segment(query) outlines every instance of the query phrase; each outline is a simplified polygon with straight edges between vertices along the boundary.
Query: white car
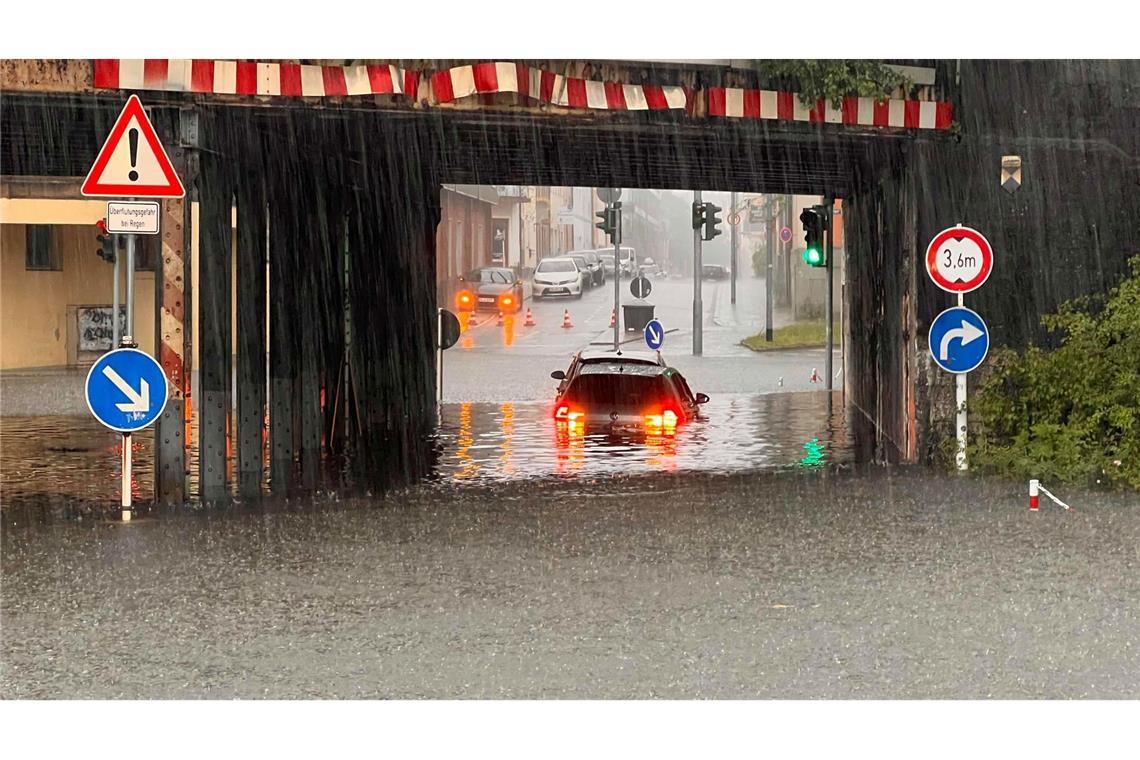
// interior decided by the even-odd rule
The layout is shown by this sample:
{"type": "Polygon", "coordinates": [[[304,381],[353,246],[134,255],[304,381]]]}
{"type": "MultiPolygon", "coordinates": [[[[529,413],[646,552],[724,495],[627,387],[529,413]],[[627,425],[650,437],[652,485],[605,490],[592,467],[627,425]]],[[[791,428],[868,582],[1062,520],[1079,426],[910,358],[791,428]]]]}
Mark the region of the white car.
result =
{"type": "Polygon", "coordinates": [[[535,300],[556,296],[571,296],[581,299],[584,288],[584,275],[573,258],[565,257],[552,257],[540,260],[533,276],[533,296],[535,300]]]}

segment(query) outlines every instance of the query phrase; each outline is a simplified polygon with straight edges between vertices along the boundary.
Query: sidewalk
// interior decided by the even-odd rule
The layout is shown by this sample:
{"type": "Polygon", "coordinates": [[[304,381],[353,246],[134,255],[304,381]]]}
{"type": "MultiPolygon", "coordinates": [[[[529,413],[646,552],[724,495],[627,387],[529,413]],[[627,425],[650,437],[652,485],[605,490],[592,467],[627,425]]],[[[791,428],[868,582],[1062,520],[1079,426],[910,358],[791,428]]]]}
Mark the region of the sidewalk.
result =
{"type": "Polygon", "coordinates": [[[89,366],[77,367],[52,367],[6,370],[0,372],[0,416],[40,416],[44,415],[81,416],[89,414],[84,395],[84,385],[89,366]]]}

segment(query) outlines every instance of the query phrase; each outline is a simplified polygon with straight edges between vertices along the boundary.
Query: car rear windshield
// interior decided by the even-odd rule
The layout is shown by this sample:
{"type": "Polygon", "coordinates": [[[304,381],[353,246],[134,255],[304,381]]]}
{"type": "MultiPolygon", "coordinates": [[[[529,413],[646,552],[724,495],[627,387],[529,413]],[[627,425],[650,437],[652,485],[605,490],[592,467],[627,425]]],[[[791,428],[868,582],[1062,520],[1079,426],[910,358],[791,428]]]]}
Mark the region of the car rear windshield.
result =
{"type": "Polygon", "coordinates": [[[483,283],[508,284],[513,281],[513,273],[505,270],[484,269],[474,272],[468,276],[468,280],[483,283]]]}
{"type": "Polygon", "coordinates": [[[611,374],[583,374],[578,376],[567,390],[566,398],[570,403],[582,405],[588,409],[592,407],[602,407],[608,409],[642,409],[672,401],[672,394],[667,380],[661,375],[611,374]]]}
{"type": "Polygon", "coordinates": [[[562,260],[563,261],[544,260],[539,263],[536,272],[572,272],[576,271],[576,267],[572,261],[562,260]]]}

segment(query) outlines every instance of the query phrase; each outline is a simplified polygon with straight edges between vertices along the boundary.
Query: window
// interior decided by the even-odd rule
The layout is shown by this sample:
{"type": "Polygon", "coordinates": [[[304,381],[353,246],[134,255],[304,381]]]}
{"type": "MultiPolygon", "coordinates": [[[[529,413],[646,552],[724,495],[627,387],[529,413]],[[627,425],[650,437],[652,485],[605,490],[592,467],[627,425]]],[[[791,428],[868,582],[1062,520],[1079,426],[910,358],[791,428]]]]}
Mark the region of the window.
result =
{"type": "MultiPolygon", "coordinates": [[[[135,265],[136,271],[156,271],[156,266],[160,252],[161,244],[159,235],[135,235],[135,265]]],[[[120,248],[125,257],[126,242],[124,236],[120,236],[120,248]]]]}
{"type": "Polygon", "coordinates": [[[26,225],[26,270],[37,270],[58,271],[62,270],[60,258],[54,248],[54,238],[51,225],[26,225]]]}

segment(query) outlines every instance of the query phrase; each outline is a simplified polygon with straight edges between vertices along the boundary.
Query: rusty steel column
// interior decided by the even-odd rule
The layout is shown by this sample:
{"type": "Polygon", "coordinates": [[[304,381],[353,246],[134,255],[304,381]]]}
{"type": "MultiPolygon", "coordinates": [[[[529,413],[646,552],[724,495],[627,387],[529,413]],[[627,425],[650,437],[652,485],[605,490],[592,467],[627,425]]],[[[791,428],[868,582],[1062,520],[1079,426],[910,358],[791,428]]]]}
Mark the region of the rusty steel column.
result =
{"type": "Polygon", "coordinates": [[[266,393],[266,297],[267,221],[265,192],[262,176],[245,177],[239,185],[237,196],[237,363],[237,421],[236,440],[238,493],[245,498],[255,498],[260,495],[263,475],[266,393]]]}
{"type": "Polygon", "coordinates": [[[161,287],[156,288],[159,316],[159,326],[156,352],[169,384],[168,402],[157,423],[155,438],[155,501],[166,505],[177,505],[186,502],[186,454],[187,440],[186,433],[188,377],[185,366],[187,336],[186,323],[186,218],[188,204],[182,199],[169,199],[162,202],[161,249],[158,265],[161,287]]]}
{"type": "Polygon", "coordinates": [[[225,155],[213,152],[203,155],[199,186],[200,192],[199,329],[200,394],[199,413],[199,499],[205,504],[225,503],[230,499],[227,484],[229,432],[228,422],[232,403],[232,327],[231,323],[232,229],[231,221],[233,198],[225,155]]]}
{"type": "Polygon", "coordinates": [[[295,332],[297,294],[293,242],[290,225],[291,211],[281,185],[275,182],[269,185],[268,211],[269,293],[270,314],[269,337],[269,422],[270,488],[277,495],[288,494],[293,477],[294,457],[294,379],[298,371],[295,332]]]}

